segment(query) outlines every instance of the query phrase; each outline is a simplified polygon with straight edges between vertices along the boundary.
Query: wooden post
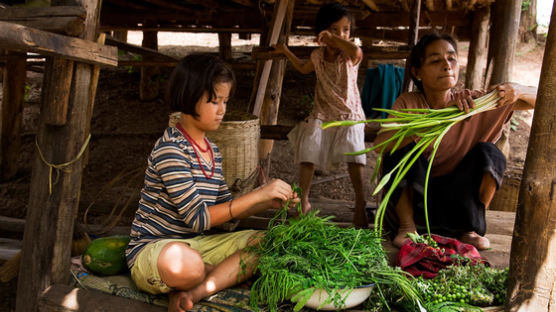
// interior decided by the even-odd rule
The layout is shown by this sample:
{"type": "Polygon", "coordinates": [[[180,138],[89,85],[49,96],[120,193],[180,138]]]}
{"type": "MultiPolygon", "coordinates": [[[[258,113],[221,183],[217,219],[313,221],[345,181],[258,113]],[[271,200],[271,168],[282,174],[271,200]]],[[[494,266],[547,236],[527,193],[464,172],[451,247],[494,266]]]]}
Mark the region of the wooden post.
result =
{"type": "Polygon", "coordinates": [[[489,62],[493,63],[492,75],[489,84],[496,84],[504,82],[511,81],[512,77],[512,71],[518,38],[520,12],[521,10],[521,0],[499,0],[493,4],[491,33],[496,35],[491,36],[489,46],[489,62]]]}
{"type": "MultiPolygon", "coordinates": [[[[145,101],[149,101],[155,99],[159,94],[159,81],[158,76],[160,72],[160,68],[157,66],[142,66],[141,69],[140,92],[140,100],[145,101]]],[[[158,50],[158,46],[157,31],[143,31],[142,47],[147,48],[154,50],[158,50]]],[[[152,22],[146,21],[145,24],[148,27],[152,27],[156,25],[152,22]]],[[[143,58],[146,62],[151,58],[145,55],[143,58]]]]}
{"type": "Polygon", "coordinates": [[[465,87],[474,90],[482,89],[484,84],[485,71],[488,51],[489,23],[490,17],[490,6],[479,8],[474,11],[472,31],[471,40],[469,50],[468,61],[466,75],[465,87]]]}
{"type": "Polygon", "coordinates": [[[7,60],[4,72],[3,85],[3,97],[0,106],[0,181],[6,180],[12,177],[17,173],[21,139],[20,140],[22,122],[26,77],[26,60],[25,53],[15,52],[6,52],[7,60]]]}
{"type": "Polygon", "coordinates": [[[227,60],[232,59],[232,49],[231,40],[232,34],[228,32],[220,32],[219,34],[218,32],[219,48],[219,54],[222,59],[227,60]]]}
{"type": "MultiPolygon", "coordinates": [[[[286,59],[281,59],[273,61],[269,77],[268,84],[263,101],[260,117],[261,125],[276,125],[277,123],[283,80],[286,68],[286,59]]],[[[268,175],[270,172],[271,156],[274,140],[261,140],[259,151],[259,159],[264,172],[268,175]]],[[[295,0],[289,0],[283,28],[278,40],[279,43],[287,43],[289,35],[293,15],[293,11],[295,0]]]]}
{"type": "MultiPolygon", "coordinates": [[[[260,116],[262,105],[272,65],[273,60],[267,60],[262,62],[262,64],[257,63],[257,70],[260,74],[257,72],[255,76],[257,79],[254,84],[254,89],[256,90],[253,105],[253,115],[260,116]]],[[[278,0],[275,5],[272,21],[270,29],[270,33],[267,38],[266,45],[270,46],[277,43],[281,32],[288,5],[289,0],[278,0]]]]}
{"type": "Polygon", "coordinates": [[[556,57],[556,2],[552,10],[552,15],[544,55],[539,87],[523,175],[521,183],[510,257],[510,267],[507,296],[507,311],[543,311],[552,312],[556,311],[556,159],[556,91],[554,87],[556,83],[556,57]]]}
{"type": "MultiPolygon", "coordinates": [[[[421,0],[416,0],[413,4],[411,11],[409,31],[408,45],[411,50],[414,47],[418,40],[419,25],[421,5],[421,0]]],[[[409,91],[413,86],[410,76],[409,59],[406,59],[406,65],[404,75],[403,93],[409,91]]]]}
{"type": "MultiPolygon", "coordinates": [[[[49,168],[36,151],[34,158],[29,200],[23,242],[21,266],[18,284],[16,303],[16,312],[35,312],[37,308],[39,295],[50,285],[56,283],[67,283],[69,278],[70,254],[75,217],[79,202],[82,172],[82,158],[77,158],[89,135],[91,118],[98,75],[98,67],[82,63],[76,63],[73,68],[72,82],[68,107],[68,119],[65,125],[55,127],[47,125],[41,113],[36,142],[45,160],[54,164],[61,164],[75,159],[77,160],[60,173],[57,183],[52,185],[52,193],[49,194],[49,168]]],[[[98,28],[100,9],[100,0],[75,0],[71,4],[86,8],[85,30],[81,38],[94,42],[98,36],[98,28]]],[[[53,6],[63,1],[66,5],[68,0],[52,0],[53,6]]],[[[52,182],[57,177],[53,173],[52,182]]]]}
{"type": "Polygon", "coordinates": [[[537,23],[536,19],[537,15],[537,0],[529,0],[527,1],[523,1],[523,5],[521,13],[519,33],[519,37],[521,42],[528,42],[532,39],[536,41],[537,39],[536,33],[537,29],[537,23]]]}

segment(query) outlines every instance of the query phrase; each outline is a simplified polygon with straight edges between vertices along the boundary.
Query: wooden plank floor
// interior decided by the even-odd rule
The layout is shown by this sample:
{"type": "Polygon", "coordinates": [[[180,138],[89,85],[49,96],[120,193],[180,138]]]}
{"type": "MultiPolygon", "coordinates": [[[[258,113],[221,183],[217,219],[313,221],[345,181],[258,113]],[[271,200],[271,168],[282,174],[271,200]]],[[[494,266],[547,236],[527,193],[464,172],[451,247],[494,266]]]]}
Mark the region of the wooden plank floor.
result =
{"type": "MultiPolygon", "coordinates": [[[[515,218],[515,212],[495,211],[487,210],[486,214],[487,224],[487,230],[486,237],[491,241],[491,247],[489,250],[481,251],[481,255],[487,259],[493,267],[500,268],[509,267],[510,250],[515,218]]],[[[321,216],[335,216],[334,220],[342,226],[347,226],[351,224],[354,206],[353,202],[323,198],[311,198],[312,207],[319,210],[321,216]]],[[[274,215],[276,211],[269,210],[261,214],[256,217],[252,217],[241,222],[240,227],[264,229],[269,219],[274,215]]],[[[385,248],[389,254],[392,262],[394,262],[398,249],[389,244],[385,244],[385,248]]],[[[367,208],[372,209],[376,207],[373,203],[367,203],[367,208]]]]}

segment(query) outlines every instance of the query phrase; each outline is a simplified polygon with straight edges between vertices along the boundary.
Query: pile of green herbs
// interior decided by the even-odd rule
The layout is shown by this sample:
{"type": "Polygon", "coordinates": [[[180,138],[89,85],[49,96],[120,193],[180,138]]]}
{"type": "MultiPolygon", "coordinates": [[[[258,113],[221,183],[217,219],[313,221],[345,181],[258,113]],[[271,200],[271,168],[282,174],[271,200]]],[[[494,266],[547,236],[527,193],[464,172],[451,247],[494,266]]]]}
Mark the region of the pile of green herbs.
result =
{"type": "Polygon", "coordinates": [[[270,311],[276,311],[282,301],[289,300],[297,303],[294,307],[294,311],[299,311],[317,289],[325,289],[329,294],[336,293],[337,295],[329,297],[322,305],[332,303],[339,309],[345,304],[335,290],[350,290],[359,286],[375,284],[376,290],[386,286],[394,287],[410,301],[418,300],[417,292],[405,273],[398,268],[389,267],[384,249],[381,244],[381,239],[375,231],[351,228],[339,228],[330,221],[331,217],[317,217],[318,211],[313,211],[295,218],[286,220],[286,209],[282,209],[270,223],[268,230],[262,242],[251,250],[260,257],[257,269],[259,276],[251,287],[251,306],[255,308],[265,304],[270,311]]]}
{"type": "Polygon", "coordinates": [[[350,126],[355,124],[376,122],[382,124],[379,133],[389,131],[396,132],[387,140],[371,147],[357,152],[347,153],[347,155],[359,155],[375,150],[380,150],[372,180],[378,176],[378,170],[387,147],[394,144],[389,154],[394,153],[406,138],[417,138],[415,145],[390,172],[383,175],[372,195],[378,194],[391,181],[390,187],[385,193],[377,210],[374,227],[381,233],[385,213],[388,201],[397,187],[416,160],[432,145],[426,177],[424,191],[424,209],[426,226],[429,236],[425,237],[431,244],[430,231],[427,209],[427,199],[428,183],[434,157],[445,134],[450,130],[452,126],[474,115],[496,108],[499,98],[496,90],[492,92],[474,100],[476,106],[467,113],[461,111],[455,106],[439,109],[403,109],[399,110],[385,109],[375,109],[375,110],[387,113],[393,117],[385,119],[375,119],[359,121],[335,121],[324,123],[322,129],[337,126],[350,126]]]}
{"type": "Polygon", "coordinates": [[[422,312],[421,307],[429,312],[483,311],[479,307],[503,305],[505,300],[508,276],[508,268],[500,269],[490,267],[482,263],[472,265],[468,259],[454,254],[455,264],[440,270],[435,278],[431,279],[418,278],[412,279],[412,283],[418,291],[420,296],[423,300],[420,305],[408,300],[396,289],[384,288],[381,293],[373,291],[369,300],[368,310],[372,312],[389,311],[393,307],[401,311],[416,312],[422,312]],[[392,304],[389,306],[383,302],[382,297],[392,304]]]}

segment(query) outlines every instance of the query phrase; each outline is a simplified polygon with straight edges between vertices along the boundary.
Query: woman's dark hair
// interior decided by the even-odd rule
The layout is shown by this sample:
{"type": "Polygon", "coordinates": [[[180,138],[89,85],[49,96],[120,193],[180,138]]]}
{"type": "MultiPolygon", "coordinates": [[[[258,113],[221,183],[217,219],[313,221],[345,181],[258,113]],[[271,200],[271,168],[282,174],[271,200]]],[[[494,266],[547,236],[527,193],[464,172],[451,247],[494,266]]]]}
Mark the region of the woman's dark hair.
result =
{"type": "Polygon", "coordinates": [[[343,17],[347,17],[351,24],[353,29],[354,23],[352,15],[349,12],[341,3],[335,2],[331,2],[321,6],[318,11],[316,18],[315,29],[317,35],[324,30],[328,29],[332,24],[338,21],[343,17]]]}
{"type": "Polygon", "coordinates": [[[235,86],[235,76],[233,71],[223,60],[216,56],[208,54],[203,54],[195,53],[184,57],[174,69],[169,80],[166,99],[173,111],[179,111],[185,114],[192,115],[195,119],[199,116],[196,110],[196,104],[202,96],[204,92],[208,92],[209,96],[209,101],[215,98],[215,85],[219,83],[232,83],[231,94],[232,96],[235,86]]]}
{"type": "Polygon", "coordinates": [[[423,87],[422,83],[413,73],[413,69],[417,69],[421,68],[425,59],[426,55],[426,48],[432,43],[438,40],[442,40],[446,41],[452,45],[455,50],[456,54],[458,53],[457,43],[454,37],[448,34],[443,34],[435,32],[427,34],[420,38],[420,39],[411,51],[409,58],[409,65],[408,67],[410,71],[409,73],[413,82],[418,88],[423,93],[423,87]]]}

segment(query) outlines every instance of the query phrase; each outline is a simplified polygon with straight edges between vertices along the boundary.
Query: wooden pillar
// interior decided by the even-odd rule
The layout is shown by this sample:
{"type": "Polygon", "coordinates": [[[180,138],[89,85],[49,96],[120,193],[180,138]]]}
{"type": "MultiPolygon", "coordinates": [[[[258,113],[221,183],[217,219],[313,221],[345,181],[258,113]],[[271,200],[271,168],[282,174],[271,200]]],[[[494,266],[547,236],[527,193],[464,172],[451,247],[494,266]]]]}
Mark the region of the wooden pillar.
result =
{"type": "MultiPolygon", "coordinates": [[[[159,81],[158,77],[160,70],[158,66],[142,66],[141,69],[140,92],[140,100],[145,101],[150,101],[158,97],[159,93],[159,81]]],[[[158,50],[158,46],[157,31],[143,31],[142,47],[147,48],[154,50],[158,50]]],[[[150,21],[146,21],[145,24],[146,27],[153,27],[157,25],[150,21]]],[[[152,58],[146,55],[142,57],[144,61],[148,61],[152,58]]]]}
{"type": "Polygon", "coordinates": [[[537,29],[537,23],[536,19],[537,15],[537,0],[529,0],[527,1],[523,1],[520,21],[519,36],[521,42],[528,42],[532,39],[536,41],[537,39],[536,33],[537,29]]]}
{"type": "Polygon", "coordinates": [[[486,72],[485,70],[487,61],[489,32],[490,10],[489,6],[484,7],[474,10],[472,32],[469,50],[468,61],[466,75],[465,88],[474,90],[482,89],[484,85],[484,79],[486,72]]]}
{"type": "Polygon", "coordinates": [[[556,87],[556,74],[556,57],[556,2],[555,0],[546,44],[536,105],[526,158],[523,177],[521,183],[510,257],[510,267],[507,296],[507,311],[541,311],[552,312],[556,311],[556,155],[556,87]]]}
{"type": "MultiPolygon", "coordinates": [[[[283,80],[286,68],[287,60],[285,59],[281,59],[273,61],[269,77],[268,84],[263,101],[260,117],[261,125],[276,125],[277,123],[283,80]]],[[[259,159],[264,171],[268,175],[270,172],[271,156],[274,140],[261,140],[259,151],[259,159]]],[[[289,0],[286,14],[283,29],[278,39],[278,43],[287,43],[289,35],[293,15],[293,11],[295,0],[289,0]]]]}
{"type": "MultiPolygon", "coordinates": [[[[67,122],[61,126],[51,126],[45,122],[41,106],[41,115],[36,139],[37,145],[33,163],[29,200],[23,242],[22,257],[19,275],[16,304],[16,312],[36,312],[38,299],[43,290],[55,283],[67,283],[69,278],[70,254],[74,223],[79,201],[81,183],[83,159],[77,158],[88,137],[90,132],[90,124],[98,75],[98,67],[77,62],[73,67],[72,81],[68,105],[67,122]],[[78,159],[60,173],[56,183],[52,185],[52,193],[49,195],[49,168],[38,154],[38,147],[47,161],[56,165],[78,159]]],[[[98,37],[98,28],[100,8],[100,0],[53,0],[51,4],[80,5],[87,10],[84,33],[81,38],[93,41],[98,37]]],[[[51,82],[47,88],[51,88],[56,82],[51,82]]],[[[57,179],[53,173],[52,182],[57,179]]]]}
{"type": "Polygon", "coordinates": [[[496,84],[504,82],[511,81],[512,77],[512,71],[518,38],[520,13],[521,9],[521,0],[498,0],[493,4],[491,33],[495,35],[490,37],[489,50],[489,63],[492,63],[492,75],[489,84],[496,84]]]}
{"type": "MultiPolygon", "coordinates": [[[[421,5],[421,0],[416,0],[413,4],[411,10],[409,32],[408,45],[411,50],[417,42],[419,38],[418,36],[420,15],[421,5]]],[[[406,59],[406,64],[405,68],[404,77],[403,92],[409,91],[413,86],[410,76],[409,59],[406,59]]]]}
{"type": "Polygon", "coordinates": [[[219,47],[219,54],[221,58],[225,60],[229,60],[232,59],[232,47],[231,42],[232,34],[230,33],[218,33],[219,47]]]}
{"type": "Polygon", "coordinates": [[[0,105],[0,181],[6,180],[15,176],[18,169],[17,163],[18,163],[21,142],[21,133],[26,77],[26,60],[25,53],[15,52],[6,52],[7,61],[4,72],[3,85],[3,96],[0,105]]]}
{"type": "Polygon", "coordinates": [[[127,42],[128,32],[127,30],[118,30],[113,32],[113,38],[119,41],[123,42],[127,42]]]}

